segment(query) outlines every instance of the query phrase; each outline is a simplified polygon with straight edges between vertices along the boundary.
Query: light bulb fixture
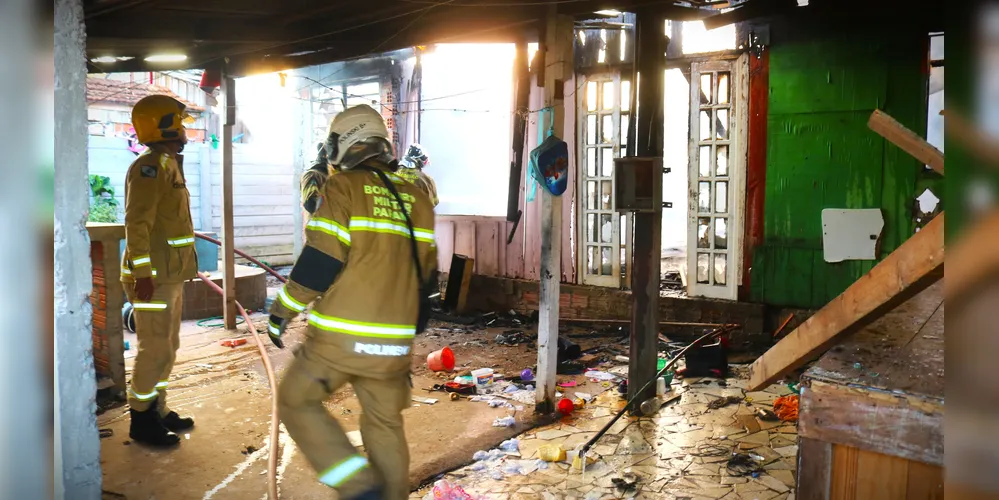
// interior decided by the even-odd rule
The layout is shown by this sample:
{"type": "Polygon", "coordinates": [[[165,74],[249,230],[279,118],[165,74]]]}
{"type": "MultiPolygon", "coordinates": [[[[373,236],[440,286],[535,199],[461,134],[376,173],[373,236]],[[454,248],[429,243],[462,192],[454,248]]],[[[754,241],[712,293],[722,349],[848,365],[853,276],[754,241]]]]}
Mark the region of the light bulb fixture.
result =
{"type": "Polygon", "coordinates": [[[607,9],[603,10],[599,10],[594,12],[596,14],[604,16],[616,17],[621,15],[621,12],[617,10],[613,9],[607,9]]]}
{"type": "Polygon", "coordinates": [[[144,59],[147,62],[161,63],[170,62],[181,62],[187,60],[187,56],[183,54],[157,54],[149,56],[144,59]]]}

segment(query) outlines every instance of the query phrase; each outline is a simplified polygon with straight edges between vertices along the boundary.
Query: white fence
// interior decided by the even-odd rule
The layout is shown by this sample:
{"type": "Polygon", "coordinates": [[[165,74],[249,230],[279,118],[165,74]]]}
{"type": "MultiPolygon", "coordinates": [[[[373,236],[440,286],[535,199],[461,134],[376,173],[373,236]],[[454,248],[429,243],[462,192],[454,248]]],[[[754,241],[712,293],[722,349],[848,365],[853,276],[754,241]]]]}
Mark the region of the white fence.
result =
{"type": "MultiPolygon", "coordinates": [[[[292,151],[275,151],[253,144],[234,144],[233,165],[233,214],[235,246],[253,256],[272,264],[289,264],[293,262],[294,206],[294,190],[298,184],[293,178],[292,151]]],[[[220,233],[222,224],[221,211],[221,149],[213,149],[208,144],[188,144],[184,153],[184,171],[191,198],[192,219],[196,230],[220,233]]],[[[91,136],[89,146],[89,169],[91,174],[106,176],[110,178],[120,205],[124,207],[124,176],[135,155],[128,150],[125,139],[91,136]]]]}

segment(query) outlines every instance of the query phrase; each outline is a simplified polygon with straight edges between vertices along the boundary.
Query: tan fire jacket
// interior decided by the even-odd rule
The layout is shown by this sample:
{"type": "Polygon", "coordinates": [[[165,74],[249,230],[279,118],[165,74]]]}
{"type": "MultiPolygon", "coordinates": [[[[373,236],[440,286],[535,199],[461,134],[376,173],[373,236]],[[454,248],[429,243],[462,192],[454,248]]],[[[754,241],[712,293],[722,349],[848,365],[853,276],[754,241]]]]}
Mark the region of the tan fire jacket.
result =
{"type": "Polygon", "coordinates": [[[158,283],[179,283],[195,277],[198,266],[194,243],[195,239],[190,207],[190,195],[186,185],[182,167],[182,156],[173,157],[154,144],[133,162],[127,171],[125,185],[125,217],[126,247],[122,259],[121,282],[132,283],[136,278],[153,277],[158,283]]]}
{"type": "Polygon", "coordinates": [[[398,172],[399,176],[412,183],[425,192],[429,197],[435,208],[439,203],[437,189],[434,180],[422,170],[406,168],[401,168],[398,172]]]}
{"type": "Polygon", "coordinates": [[[438,266],[434,233],[434,209],[427,195],[415,186],[396,175],[386,171],[406,205],[401,207],[376,174],[367,170],[353,169],[330,176],[323,189],[325,200],[306,226],[307,244],[345,264],[328,291],[315,291],[291,280],[280,290],[270,312],[278,317],[289,319],[306,310],[308,304],[316,301],[308,315],[310,339],[316,354],[345,372],[378,378],[398,375],[410,369],[410,353],[414,339],[419,308],[420,281],[425,283],[438,266]],[[410,233],[403,212],[408,211],[413,222],[423,274],[418,280],[412,255],[410,233]]]}

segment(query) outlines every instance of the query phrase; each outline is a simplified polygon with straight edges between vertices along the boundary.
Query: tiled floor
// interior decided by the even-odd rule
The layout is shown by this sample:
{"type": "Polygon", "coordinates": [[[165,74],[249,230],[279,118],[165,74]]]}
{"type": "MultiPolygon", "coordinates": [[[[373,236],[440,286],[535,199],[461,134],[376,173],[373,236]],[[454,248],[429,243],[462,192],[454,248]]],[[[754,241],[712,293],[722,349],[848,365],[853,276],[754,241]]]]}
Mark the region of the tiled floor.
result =
{"type": "MultiPolygon", "coordinates": [[[[544,464],[538,461],[538,448],[546,444],[560,444],[568,451],[574,450],[588,440],[611,419],[624,402],[615,390],[608,390],[574,415],[550,426],[538,428],[519,436],[519,457],[512,453],[494,460],[476,462],[447,474],[444,480],[461,487],[474,497],[505,500],[562,498],[569,499],[651,498],[660,499],[793,500],[796,475],[797,429],[793,423],[764,421],[754,416],[757,408],[771,408],[775,397],[791,393],[787,386],[775,385],[764,391],[745,393],[745,379],[729,378],[722,387],[716,379],[696,379],[674,382],[672,389],[680,398],[665,406],[651,418],[622,417],[595,445],[588,456],[597,455],[599,459],[586,467],[585,476],[566,462],[544,464]],[[729,471],[728,461],[734,451],[749,454],[762,466],[761,472],[743,476],[729,471]],[[738,396],[744,400],[712,410],[708,403],[728,396],[738,396]],[[626,491],[615,484],[624,478],[637,481],[634,488],[626,491]]],[[[430,487],[413,494],[411,498],[434,498],[430,487]]]]}

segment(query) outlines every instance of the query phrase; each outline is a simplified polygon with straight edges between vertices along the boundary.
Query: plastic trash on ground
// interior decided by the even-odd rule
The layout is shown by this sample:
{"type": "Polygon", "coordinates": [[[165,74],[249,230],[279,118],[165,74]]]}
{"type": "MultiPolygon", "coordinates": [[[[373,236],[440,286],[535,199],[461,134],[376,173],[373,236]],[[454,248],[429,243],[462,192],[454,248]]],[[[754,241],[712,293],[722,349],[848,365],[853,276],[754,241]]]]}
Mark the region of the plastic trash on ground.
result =
{"type": "Polygon", "coordinates": [[[558,462],[566,460],[566,451],[558,444],[548,444],[539,447],[538,454],[541,460],[547,462],[558,462]]]}
{"type": "Polygon", "coordinates": [[[515,438],[513,439],[507,440],[501,443],[499,447],[501,451],[510,453],[514,452],[519,453],[519,440],[515,438]]]}
{"type": "Polygon", "coordinates": [[[607,372],[591,370],[588,370],[583,374],[585,378],[591,379],[595,379],[599,381],[613,381],[619,378],[615,375],[607,372]]]}
{"type": "Polygon", "coordinates": [[[497,449],[491,449],[493,450],[486,451],[482,450],[478,451],[473,454],[473,460],[478,462],[485,461],[494,461],[504,457],[505,455],[503,452],[497,449]]]}
{"type": "Polygon", "coordinates": [[[514,426],[516,422],[514,416],[505,416],[507,417],[498,418],[494,420],[493,425],[495,427],[510,427],[514,426]]]}
{"type": "Polygon", "coordinates": [[[424,496],[425,500],[477,500],[477,497],[474,497],[466,492],[459,486],[451,483],[445,480],[439,480],[434,485],[431,492],[424,496]]]}

